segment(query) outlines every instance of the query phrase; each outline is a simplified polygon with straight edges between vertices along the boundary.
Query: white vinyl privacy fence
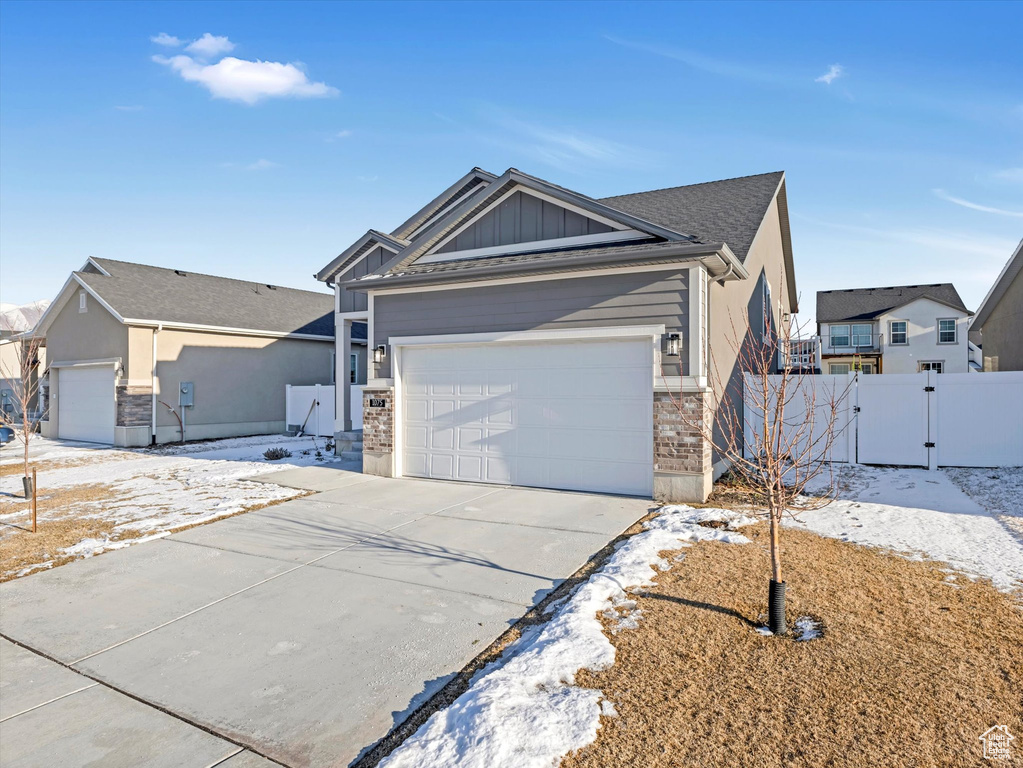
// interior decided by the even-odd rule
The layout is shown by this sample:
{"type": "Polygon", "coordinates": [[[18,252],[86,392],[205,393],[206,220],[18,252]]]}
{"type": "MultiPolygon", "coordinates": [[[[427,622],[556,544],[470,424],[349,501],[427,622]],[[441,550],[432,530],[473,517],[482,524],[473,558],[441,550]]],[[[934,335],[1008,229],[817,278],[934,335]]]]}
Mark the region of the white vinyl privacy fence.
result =
{"type": "MultiPolygon", "coordinates": [[[[306,434],[328,437],[333,437],[335,433],[335,417],[336,395],[334,385],[291,386],[286,385],[286,424],[289,431],[301,429],[305,425],[304,430],[306,434]]],[[[350,385],[352,430],[362,430],[362,385],[350,385]]]]}
{"type": "MultiPolygon", "coordinates": [[[[840,400],[835,427],[838,435],[826,460],[867,464],[885,464],[936,468],[944,466],[978,467],[1023,466],[1023,372],[941,374],[926,372],[917,374],[847,375],[838,376],[824,375],[806,376],[793,380],[790,385],[813,389],[808,399],[798,393],[788,401],[783,430],[791,430],[805,418],[806,403],[814,403],[817,410],[814,427],[815,436],[826,428],[831,399],[840,400]]],[[[744,417],[748,447],[754,430],[763,429],[763,412],[750,406],[748,396],[744,417]]],[[[756,378],[746,375],[745,387],[756,387],[756,378]]]]}

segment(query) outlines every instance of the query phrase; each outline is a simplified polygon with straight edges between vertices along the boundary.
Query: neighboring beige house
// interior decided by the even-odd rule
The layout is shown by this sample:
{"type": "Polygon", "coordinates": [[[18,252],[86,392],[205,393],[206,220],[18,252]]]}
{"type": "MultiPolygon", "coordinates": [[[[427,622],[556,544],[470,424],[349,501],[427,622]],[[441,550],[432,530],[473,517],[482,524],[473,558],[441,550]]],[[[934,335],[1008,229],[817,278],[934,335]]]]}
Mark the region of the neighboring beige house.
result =
{"type": "Polygon", "coordinates": [[[79,271],[74,271],[35,329],[35,334],[45,336],[48,359],[49,406],[41,431],[45,436],[125,446],[282,432],[285,428],[285,385],[330,384],[333,379],[334,329],[333,298],[326,294],[92,257],[79,271]]]}
{"type": "Polygon", "coordinates": [[[1023,371],[1023,239],[1019,244],[988,293],[973,319],[970,333],[979,332],[983,355],[983,371],[1023,371]]]}
{"type": "MultiPolygon", "coordinates": [[[[21,336],[17,336],[0,333],[0,409],[5,414],[4,418],[8,421],[21,416],[21,399],[23,390],[22,375],[22,361],[26,353],[31,351],[30,342],[21,336]]],[[[35,360],[31,366],[31,376],[27,385],[27,392],[31,395],[28,405],[29,414],[38,414],[39,399],[38,394],[39,374],[46,368],[46,346],[38,346],[35,351],[35,360]]]]}
{"type": "MultiPolygon", "coordinates": [[[[351,342],[351,324],[367,322],[372,363],[363,396],[363,460],[366,473],[628,494],[684,501],[705,499],[724,464],[716,463],[711,444],[682,423],[673,396],[694,413],[710,419],[712,367],[729,382],[739,378],[730,340],[734,323],[744,327],[747,311],[753,319],[753,343],[767,342],[773,329],[797,309],[784,172],[780,172],[596,199],[511,168],[499,176],[475,167],[389,234],[371,229],[316,275],[338,293],[337,342],[342,360],[351,342]]],[[[336,427],[339,435],[351,428],[351,404],[341,402],[336,427]]]]}

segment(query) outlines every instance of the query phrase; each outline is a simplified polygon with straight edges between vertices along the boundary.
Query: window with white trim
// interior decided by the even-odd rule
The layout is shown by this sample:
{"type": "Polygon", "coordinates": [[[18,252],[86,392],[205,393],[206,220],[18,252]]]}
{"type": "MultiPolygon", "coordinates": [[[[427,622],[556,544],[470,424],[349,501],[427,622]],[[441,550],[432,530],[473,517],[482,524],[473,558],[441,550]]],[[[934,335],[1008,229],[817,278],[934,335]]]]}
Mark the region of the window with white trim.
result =
{"type": "Polygon", "coordinates": [[[938,373],[943,373],[943,361],[921,361],[918,365],[919,372],[923,372],[932,371],[938,373]]]}
{"type": "Polygon", "coordinates": [[[355,353],[350,353],[350,372],[349,379],[351,384],[357,384],[358,376],[358,355],[355,353]]]}
{"type": "Polygon", "coordinates": [[[908,345],[908,321],[890,321],[889,326],[889,345],[908,345]]]}
{"type": "Polygon", "coordinates": [[[79,312],[83,313],[87,312],[87,294],[84,290],[79,293],[79,312]]]}
{"type": "Polygon", "coordinates": [[[841,375],[848,374],[850,371],[851,363],[829,363],[829,372],[833,375],[841,375]]]}
{"type": "Polygon", "coordinates": [[[845,347],[850,346],[850,325],[830,325],[830,339],[832,347],[845,347]]]}
{"type": "Polygon", "coordinates": [[[860,365],[860,371],[864,374],[874,374],[874,364],[871,362],[865,362],[860,365]]]}
{"type": "Polygon", "coordinates": [[[943,344],[952,344],[957,343],[957,321],[954,319],[938,319],[938,343],[943,344]]]}

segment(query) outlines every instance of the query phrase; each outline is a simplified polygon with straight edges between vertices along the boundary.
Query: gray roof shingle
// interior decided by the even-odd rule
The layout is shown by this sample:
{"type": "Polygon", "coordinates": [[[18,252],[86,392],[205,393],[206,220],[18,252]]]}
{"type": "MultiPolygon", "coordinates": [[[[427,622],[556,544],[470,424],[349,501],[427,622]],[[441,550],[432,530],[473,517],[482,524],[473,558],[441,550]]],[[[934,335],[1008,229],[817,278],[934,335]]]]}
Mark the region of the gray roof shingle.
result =
{"type": "Polygon", "coordinates": [[[888,311],[920,298],[929,298],[965,312],[969,312],[952,283],[822,291],[817,293],[816,318],[818,322],[830,322],[842,320],[867,320],[872,319],[888,311]]]}
{"type": "Polygon", "coordinates": [[[599,202],[681,233],[694,236],[703,242],[725,242],[739,260],[743,262],[784,175],[781,171],[604,198],[599,202]]]}
{"type": "Polygon", "coordinates": [[[263,331],[275,334],[303,334],[334,338],[333,296],[326,294],[151,266],[94,257],[94,262],[110,274],[106,276],[90,270],[76,272],[77,276],[92,289],[123,318],[263,331]]]}

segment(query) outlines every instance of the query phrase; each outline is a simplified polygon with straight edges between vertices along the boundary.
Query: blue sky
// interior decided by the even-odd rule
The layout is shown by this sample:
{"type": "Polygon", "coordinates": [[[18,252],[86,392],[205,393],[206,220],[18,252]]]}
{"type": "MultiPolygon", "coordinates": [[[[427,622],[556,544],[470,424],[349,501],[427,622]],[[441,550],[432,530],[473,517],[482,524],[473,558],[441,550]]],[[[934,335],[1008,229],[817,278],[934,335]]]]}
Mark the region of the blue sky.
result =
{"type": "Polygon", "coordinates": [[[90,254],[305,288],[323,288],[310,276],[370,227],[389,230],[475,164],[499,174],[510,165],[595,197],[784,169],[787,179],[802,316],[812,317],[815,292],[820,289],[952,281],[974,310],[1023,233],[1023,3],[636,4],[88,3],[3,2],[0,14],[0,301],[18,304],[52,296],[90,254]]]}

